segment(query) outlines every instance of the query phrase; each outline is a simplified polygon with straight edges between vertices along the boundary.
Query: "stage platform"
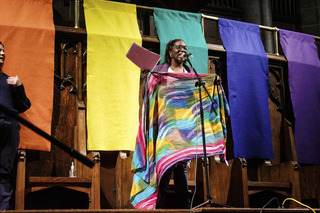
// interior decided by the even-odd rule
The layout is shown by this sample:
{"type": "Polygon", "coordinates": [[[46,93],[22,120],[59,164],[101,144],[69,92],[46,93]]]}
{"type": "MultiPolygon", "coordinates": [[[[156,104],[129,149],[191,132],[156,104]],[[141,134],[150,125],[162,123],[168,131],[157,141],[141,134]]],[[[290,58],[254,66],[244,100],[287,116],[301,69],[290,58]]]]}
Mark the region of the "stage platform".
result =
{"type": "MultiPolygon", "coordinates": [[[[150,212],[155,213],[191,213],[189,212],[196,213],[204,212],[209,213],[257,213],[261,212],[272,213],[300,213],[313,212],[306,208],[285,208],[281,209],[275,208],[265,208],[262,212],[262,209],[258,208],[226,208],[206,207],[202,207],[204,208],[199,208],[191,210],[189,209],[166,209],[146,210],[124,209],[109,209],[93,210],[73,209],[63,210],[65,209],[57,210],[13,210],[7,212],[18,213],[127,213],[125,212],[131,213],[142,212],[146,213],[150,212]]],[[[320,212],[320,209],[315,209],[314,208],[315,212],[320,212]]]]}

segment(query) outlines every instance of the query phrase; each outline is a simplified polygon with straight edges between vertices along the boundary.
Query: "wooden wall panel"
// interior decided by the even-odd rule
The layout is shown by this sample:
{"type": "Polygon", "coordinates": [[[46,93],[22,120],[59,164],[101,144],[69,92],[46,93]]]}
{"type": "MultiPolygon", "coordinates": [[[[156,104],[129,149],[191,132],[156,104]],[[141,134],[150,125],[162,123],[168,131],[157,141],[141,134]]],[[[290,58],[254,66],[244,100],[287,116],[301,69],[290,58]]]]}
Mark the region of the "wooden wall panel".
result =
{"type": "Polygon", "coordinates": [[[131,172],[131,168],[132,156],[124,158],[120,157],[120,152],[117,158],[116,169],[115,173],[116,175],[116,209],[134,209],[134,208],[130,202],[130,195],[133,178],[133,173],[131,172]]]}
{"type": "Polygon", "coordinates": [[[301,201],[308,205],[312,206],[313,208],[318,207],[319,209],[320,203],[320,165],[301,165],[301,168],[299,169],[300,173],[300,177],[301,197],[301,201]]]}
{"type": "Polygon", "coordinates": [[[241,207],[248,206],[248,201],[247,182],[246,184],[247,178],[247,171],[246,167],[242,167],[241,163],[239,159],[229,160],[230,167],[224,163],[220,163],[216,162],[212,157],[210,163],[210,192],[213,197],[213,201],[220,204],[225,204],[236,207],[241,207]]]}
{"type": "Polygon", "coordinates": [[[101,167],[100,172],[101,172],[100,176],[101,182],[101,208],[108,208],[115,209],[117,205],[116,200],[116,178],[120,178],[121,177],[116,177],[116,164],[118,155],[118,151],[111,151],[109,152],[101,152],[101,167]]]}
{"type": "MultiPolygon", "coordinates": [[[[54,121],[52,125],[52,135],[66,145],[70,147],[74,147],[74,127],[76,124],[76,106],[77,108],[76,101],[77,96],[72,84],[66,81],[67,79],[74,82],[76,75],[77,77],[76,62],[77,52],[77,48],[76,44],[69,42],[61,42],[60,45],[61,49],[60,50],[61,55],[60,66],[60,72],[56,72],[55,79],[54,111],[53,115],[54,121]]],[[[69,176],[69,171],[71,164],[73,160],[69,155],[62,150],[55,146],[52,146],[52,151],[54,154],[54,175],[62,177],[69,176]]]]}

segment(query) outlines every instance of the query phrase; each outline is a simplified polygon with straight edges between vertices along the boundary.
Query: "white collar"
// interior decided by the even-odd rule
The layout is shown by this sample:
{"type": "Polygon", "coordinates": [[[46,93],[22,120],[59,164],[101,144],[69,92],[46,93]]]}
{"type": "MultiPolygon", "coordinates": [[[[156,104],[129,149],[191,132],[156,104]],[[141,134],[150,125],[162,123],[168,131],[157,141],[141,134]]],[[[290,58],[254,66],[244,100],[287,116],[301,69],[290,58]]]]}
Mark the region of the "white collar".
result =
{"type": "MultiPolygon", "coordinates": [[[[168,73],[175,73],[175,71],[170,68],[170,65],[168,68],[168,73]]],[[[187,71],[184,67],[183,72],[183,73],[187,73],[187,71]]]]}

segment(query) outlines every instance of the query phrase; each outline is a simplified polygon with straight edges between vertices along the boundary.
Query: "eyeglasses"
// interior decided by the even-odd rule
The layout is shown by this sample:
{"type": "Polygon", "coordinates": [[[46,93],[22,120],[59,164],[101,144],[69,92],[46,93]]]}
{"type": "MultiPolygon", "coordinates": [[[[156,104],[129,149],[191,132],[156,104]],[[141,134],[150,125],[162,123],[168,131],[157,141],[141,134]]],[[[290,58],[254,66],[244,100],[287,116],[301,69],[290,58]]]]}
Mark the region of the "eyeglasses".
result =
{"type": "Polygon", "coordinates": [[[188,49],[188,47],[187,46],[178,45],[174,46],[174,47],[179,51],[183,49],[187,51],[188,49]]]}

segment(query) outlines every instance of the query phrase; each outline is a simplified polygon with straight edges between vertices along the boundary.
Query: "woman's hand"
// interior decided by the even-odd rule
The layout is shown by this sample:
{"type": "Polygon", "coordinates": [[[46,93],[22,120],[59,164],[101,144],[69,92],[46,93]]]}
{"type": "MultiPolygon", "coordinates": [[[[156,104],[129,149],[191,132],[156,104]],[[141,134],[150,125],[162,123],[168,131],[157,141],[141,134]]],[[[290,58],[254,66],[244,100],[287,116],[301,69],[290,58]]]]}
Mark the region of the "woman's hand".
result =
{"type": "Polygon", "coordinates": [[[19,76],[14,76],[16,77],[9,77],[7,78],[7,82],[10,86],[11,85],[15,87],[19,87],[18,86],[22,85],[22,83],[18,77],[19,76]]]}
{"type": "Polygon", "coordinates": [[[222,80],[220,76],[218,74],[216,77],[216,84],[218,85],[222,84],[222,80]]]}

